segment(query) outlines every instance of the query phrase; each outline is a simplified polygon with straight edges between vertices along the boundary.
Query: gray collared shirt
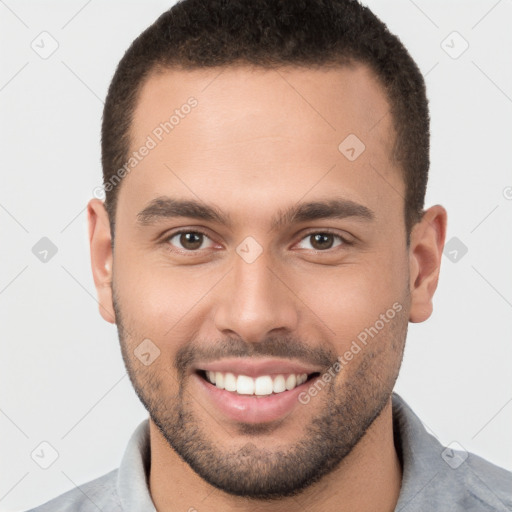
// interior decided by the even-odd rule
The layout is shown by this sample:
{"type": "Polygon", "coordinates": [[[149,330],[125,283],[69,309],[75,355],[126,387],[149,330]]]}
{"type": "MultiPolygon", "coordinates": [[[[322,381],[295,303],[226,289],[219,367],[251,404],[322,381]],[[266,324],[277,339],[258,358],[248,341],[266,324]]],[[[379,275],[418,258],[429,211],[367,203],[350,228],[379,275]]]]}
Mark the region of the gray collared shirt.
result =
{"type": "MultiPolygon", "coordinates": [[[[450,449],[443,446],[430,434],[407,404],[396,392],[392,394],[392,404],[395,444],[403,469],[403,474],[400,493],[395,512],[429,511],[470,512],[501,511],[512,512],[512,473],[489,462],[474,454],[450,449]]],[[[156,511],[149,492],[148,481],[150,462],[149,429],[148,420],[144,420],[136,429],[129,442],[119,468],[68,492],[28,512],[69,512],[73,511],[88,512],[145,512],[156,511]]]]}

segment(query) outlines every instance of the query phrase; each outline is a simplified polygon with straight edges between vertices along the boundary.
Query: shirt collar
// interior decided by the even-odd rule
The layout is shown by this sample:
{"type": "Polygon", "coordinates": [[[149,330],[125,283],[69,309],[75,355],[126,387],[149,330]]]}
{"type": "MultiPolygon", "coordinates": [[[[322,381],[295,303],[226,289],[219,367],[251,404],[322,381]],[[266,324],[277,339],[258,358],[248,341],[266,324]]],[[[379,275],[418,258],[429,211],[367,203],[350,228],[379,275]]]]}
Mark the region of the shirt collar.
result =
{"type": "Polygon", "coordinates": [[[414,502],[412,510],[419,510],[418,506],[427,505],[424,501],[423,492],[441,476],[447,477],[446,471],[450,469],[441,457],[443,448],[437,439],[428,433],[421,421],[404,400],[396,393],[392,393],[392,403],[393,427],[396,450],[402,465],[402,478],[400,494],[395,510],[397,512],[404,510],[414,502]]]}
{"type": "Polygon", "coordinates": [[[140,423],[130,438],[118,471],[117,484],[117,492],[122,505],[123,511],[130,512],[138,512],[142,511],[153,512],[157,511],[152,501],[149,490],[149,479],[151,459],[149,427],[149,420],[147,419],[140,423]]]}

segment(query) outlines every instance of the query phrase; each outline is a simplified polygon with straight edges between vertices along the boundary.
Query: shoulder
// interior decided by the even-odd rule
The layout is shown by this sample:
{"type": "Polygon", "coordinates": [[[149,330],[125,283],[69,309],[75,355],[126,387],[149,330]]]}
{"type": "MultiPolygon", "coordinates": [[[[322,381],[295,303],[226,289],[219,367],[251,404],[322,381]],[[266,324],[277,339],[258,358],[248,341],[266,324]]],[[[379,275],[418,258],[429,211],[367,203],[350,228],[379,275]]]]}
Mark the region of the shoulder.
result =
{"type": "Polygon", "coordinates": [[[473,453],[457,452],[463,457],[468,456],[458,469],[453,470],[455,479],[459,484],[461,489],[465,490],[464,500],[467,505],[466,510],[491,511],[508,511],[512,510],[512,472],[498,466],[473,453]]]}
{"type": "Polygon", "coordinates": [[[100,510],[104,512],[121,512],[122,509],[117,492],[117,480],[118,468],[106,474],[86,483],[78,486],[51,500],[27,512],[91,512],[100,510]]]}
{"type": "Polygon", "coordinates": [[[498,466],[473,453],[464,450],[460,444],[455,443],[445,446],[435,437],[427,431],[424,425],[404,400],[397,394],[393,392],[393,411],[395,442],[403,468],[402,486],[396,511],[412,509],[419,510],[449,510],[453,512],[488,512],[493,511],[508,512],[512,511],[512,472],[498,466]]]}

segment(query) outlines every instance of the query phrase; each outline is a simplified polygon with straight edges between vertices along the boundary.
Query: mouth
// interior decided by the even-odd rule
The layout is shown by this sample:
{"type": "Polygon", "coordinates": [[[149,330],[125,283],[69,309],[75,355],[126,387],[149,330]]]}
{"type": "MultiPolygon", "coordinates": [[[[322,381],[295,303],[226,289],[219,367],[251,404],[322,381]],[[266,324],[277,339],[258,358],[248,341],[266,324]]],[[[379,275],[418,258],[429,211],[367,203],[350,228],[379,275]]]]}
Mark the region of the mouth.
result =
{"type": "Polygon", "coordinates": [[[242,374],[207,370],[197,370],[196,374],[205,381],[215,386],[216,388],[240,395],[262,397],[279,394],[294,390],[296,388],[320,375],[320,372],[306,373],[289,373],[261,375],[254,377],[242,374]]]}
{"type": "Polygon", "coordinates": [[[316,368],[274,359],[240,359],[235,358],[196,366],[191,375],[193,388],[204,400],[210,410],[225,420],[241,423],[259,423],[281,421],[292,414],[296,406],[304,407],[299,400],[299,396],[322,375],[316,368]]]}

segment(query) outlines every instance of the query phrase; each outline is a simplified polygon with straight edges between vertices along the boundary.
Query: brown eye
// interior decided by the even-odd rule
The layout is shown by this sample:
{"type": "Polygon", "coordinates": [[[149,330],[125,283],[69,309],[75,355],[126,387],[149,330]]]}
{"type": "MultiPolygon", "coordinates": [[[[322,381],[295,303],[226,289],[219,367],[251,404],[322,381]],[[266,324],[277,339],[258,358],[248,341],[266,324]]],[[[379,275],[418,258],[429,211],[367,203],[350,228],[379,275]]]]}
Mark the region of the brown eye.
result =
{"type": "Polygon", "coordinates": [[[309,246],[303,247],[303,249],[307,249],[319,251],[326,251],[341,245],[349,245],[351,244],[340,235],[328,232],[323,232],[314,232],[307,235],[301,240],[302,245],[304,241],[309,242],[309,246]],[[338,242],[335,240],[339,240],[338,242]]]}
{"type": "Polygon", "coordinates": [[[180,234],[179,240],[182,245],[185,249],[192,250],[198,249],[202,245],[203,239],[203,235],[199,233],[184,233],[180,234]]]}
{"type": "Polygon", "coordinates": [[[210,239],[206,235],[200,232],[194,231],[182,231],[173,234],[167,238],[167,242],[178,249],[189,251],[195,251],[205,247],[202,247],[205,241],[210,239]]]}
{"type": "Polygon", "coordinates": [[[329,249],[333,246],[333,239],[335,237],[331,234],[325,233],[317,233],[319,234],[310,235],[311,241],[313,247],[318,250],[329,249]]]}

